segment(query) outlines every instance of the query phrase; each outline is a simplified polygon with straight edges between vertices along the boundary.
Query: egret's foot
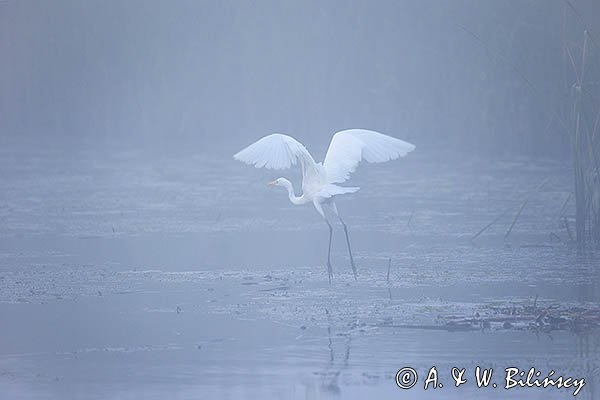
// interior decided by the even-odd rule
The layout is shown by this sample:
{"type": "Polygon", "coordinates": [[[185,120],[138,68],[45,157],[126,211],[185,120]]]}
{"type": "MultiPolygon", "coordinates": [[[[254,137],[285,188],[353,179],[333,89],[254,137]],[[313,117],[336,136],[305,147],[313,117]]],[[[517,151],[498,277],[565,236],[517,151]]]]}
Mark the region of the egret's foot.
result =
{"type": "Polygon", "coordinates": [[[333,277],[332,266],[329,260],[327,262],[328,274],[329,284],[333,283],[332,282],[333,277]]]}

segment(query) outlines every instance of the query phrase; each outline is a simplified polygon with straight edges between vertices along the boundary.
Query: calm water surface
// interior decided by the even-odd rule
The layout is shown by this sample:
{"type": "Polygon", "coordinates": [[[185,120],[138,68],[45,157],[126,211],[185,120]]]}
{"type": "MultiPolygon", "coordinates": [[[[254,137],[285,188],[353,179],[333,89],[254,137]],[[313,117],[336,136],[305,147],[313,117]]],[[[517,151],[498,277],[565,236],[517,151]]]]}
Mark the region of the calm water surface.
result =
{"type": "MultiPolygon", "coordinates": [[[[152,156],[138,152],[60,154],[3,149],[0,159],[0,272],[0,389],[7,398],[103,399],[107,398],[254,399],[470,398],[571,399],[572,389],[475,389],[472,372],[476,365],[496,370],[495,382],[501,386],[504,367],[537,368],[544,376],[552,369],[563,375],[586,378],[586,385],[577,398],[596,399],[600,337],[597,331],[580,334],[556,331],[548,334],[502,329],[468,332],[405,328],[400,326],[437,326],[440,317],[485,313],[489,305],[531,305],[537,296],[537,304],[598,308],[598,256],[568,246],[568,230],[558,222],[570,188],[568,166],[547,161],[448,159],[442,154],[422,152],[399,162],[359,170],[352,183],[364,188],[355,195],[337,202],[351,233],[360,280],[353,281],[341,229],[334,238],[334,283],[329,286],[324,265],[327,231],[314,209],[290,205],[284,192],[265,186],[265,182],[281,175],[297,179],[297,175],[256,170],[218,156],[152,156]],[[415,388],[401,391],[394,382],[395,372],[406,366],[414,367],[422,378],[415,388]],[[440,372],[441,389],[422,390],[423,377],[434,364],[440,372]],[[468,384],[454,389],[448,372],[454,366],[467,368],[468,384]],[[469,237],[507,210],[511,210],[473,243],[469,237]],[[517,210],[529,194],[530,199],[507,238],[506,233],[517,210]],[[537,193],[532,190],[548,177],[548,181],[537,193]]],[[[573,215],[570,203],[564,214],[573,215]]]]}

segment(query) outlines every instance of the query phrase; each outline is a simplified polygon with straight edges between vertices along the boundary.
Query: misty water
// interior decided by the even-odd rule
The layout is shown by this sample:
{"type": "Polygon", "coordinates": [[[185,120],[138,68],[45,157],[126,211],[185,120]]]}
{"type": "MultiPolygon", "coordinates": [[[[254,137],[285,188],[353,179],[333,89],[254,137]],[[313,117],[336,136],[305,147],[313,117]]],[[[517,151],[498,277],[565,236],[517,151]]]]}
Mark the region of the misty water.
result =
{"type": "MultiPolygon", "coordinates": [[[[0,385],[5,399],[62,398],[300,399],[418,398],[570,398],[571,389],[476,389],[473,384],[455,389],[446,371],[455,366],[472,370],[476,365],[499,370],[512,366],[587,378],[579,398],[596,398],[600,337],[597,331],[536,333],[530,330],[497,329],[463,332],[412,328],[438,325],[440,316],[484,314],[488,305],[552,305],[588,307],[599,302],[597,257],[568,245],[569,235],[558,219],[571,189],[569,164],[541,159],[500,158],[493,161],[425,149],[393,163],[360,168],[349,183],[363,188],[358,193],[338,199],[338,208],[348,224],[359,274],[354,282],[340,225],[334,232],[333,254],[334,280],[330,286],[325,265],[327,228],[311,206],[291,206],[284,191],[264,184],[279,176],[291,177],[298,187],[298,174],[258,170],[233,161],[229,154],[200,155],[194,152],[172,155],[120,150],[110,152],[35,150],[16,147],[0,149],[0,324],[0,385]],[[441,371],[442,389],[400,390],[395,383],[395,372],[406,365],[416,368],[421,378],[433,364],[441,371]],[[473,242],[470,237],[509,209],[506,214],[473,242]],[[530,198],[507,238],[505,234],[526,197],[530,198]]],[[[572,215],[570,202],[564,213],[572,215]]]]}

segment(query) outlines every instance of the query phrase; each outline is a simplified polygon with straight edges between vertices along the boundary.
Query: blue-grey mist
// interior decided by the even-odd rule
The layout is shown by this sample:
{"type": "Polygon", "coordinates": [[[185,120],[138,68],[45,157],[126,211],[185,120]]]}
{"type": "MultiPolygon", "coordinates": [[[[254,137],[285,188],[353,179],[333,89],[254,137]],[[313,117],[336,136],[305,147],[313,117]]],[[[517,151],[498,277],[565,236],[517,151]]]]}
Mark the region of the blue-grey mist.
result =
{"type": "MultiPolygon", "coordinates": [[[[570,389],[477,389],[473,383],[453,389],[450,368],[531,368],[587,379],[579,398],[598,398],[599,330],[545,332],[525,326],[459,331],[438,329],[451,318],[468,318],[506,307],[597,311],[600,300],[598,254],[571,244],[575,210],[571,137],[574,84],[585,37],[586,82],[593,107],[600,87],[600,3],[590,0],[420,1],[65,1],[0,0],[0,396],[15,399],[115,399],[119,398],[244,399],[485,398],[569,398],[570,389]],[[327,228],[312,206],[292,206],[283,190],[265,184],[282,175],[300,187],[300,170],[274,171],[253,168],[233,160],[232,154],[273,131],[289,134],[305,144],[317,161],[322,161],[333,133],[348,128],[369,128],[416,144],[416,150],[401,159],[381,164],[361,164],[348,184],[362,189],[336,201],[349,229],[359,278],[353,279],[341,226],[335,225],[332,259],[334,279],[329,285],[326,270],[327,228]],[[398,389],[395,372],[410,365],[422,375],[436,364],[446,387],[438,390],[398,389]]],[[[580,122],[595,133],[596,113],[580,122]]]]}

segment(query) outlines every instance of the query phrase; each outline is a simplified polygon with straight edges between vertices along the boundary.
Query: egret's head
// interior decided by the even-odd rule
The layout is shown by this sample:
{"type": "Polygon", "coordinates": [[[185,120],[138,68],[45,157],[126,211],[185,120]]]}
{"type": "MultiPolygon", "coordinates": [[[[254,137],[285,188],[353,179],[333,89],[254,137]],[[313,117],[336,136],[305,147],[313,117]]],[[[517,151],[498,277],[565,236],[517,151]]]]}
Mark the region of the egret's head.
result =
{"type": "Polygon", "coordinates": [[[276,180],[269,182],[268,181],[268,185],[278,186],[282,186],[284,185],[285,179],[283,178],[277,178],[276,180]]]}

